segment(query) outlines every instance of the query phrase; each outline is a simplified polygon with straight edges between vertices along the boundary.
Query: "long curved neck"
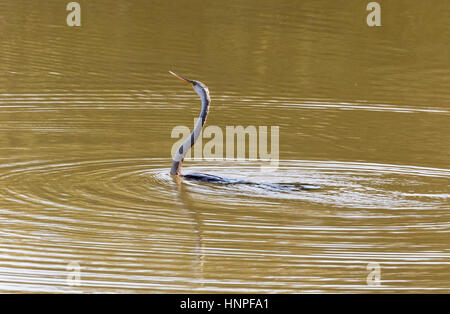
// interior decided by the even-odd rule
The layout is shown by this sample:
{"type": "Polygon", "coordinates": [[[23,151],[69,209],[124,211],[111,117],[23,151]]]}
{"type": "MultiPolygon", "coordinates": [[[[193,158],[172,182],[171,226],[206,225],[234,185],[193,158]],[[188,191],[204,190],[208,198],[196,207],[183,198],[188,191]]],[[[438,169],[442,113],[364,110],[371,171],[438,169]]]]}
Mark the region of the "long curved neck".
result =
{"type": "Polygon", "coordinates": [[[203,95],[200,95],[202,102],[201,110],[199,118],[198,118],[193,131],[190,135],[177,150],[176,154],[173,159],[172,166],[170,172],[171,175],[181,176],[181,167],[185,156],[191,147],[194,145],[201,133],[201,131],[206,121],[207,116],[209,111],[210,99],[209,95],[208,95],[203,90],[203,95]]]}

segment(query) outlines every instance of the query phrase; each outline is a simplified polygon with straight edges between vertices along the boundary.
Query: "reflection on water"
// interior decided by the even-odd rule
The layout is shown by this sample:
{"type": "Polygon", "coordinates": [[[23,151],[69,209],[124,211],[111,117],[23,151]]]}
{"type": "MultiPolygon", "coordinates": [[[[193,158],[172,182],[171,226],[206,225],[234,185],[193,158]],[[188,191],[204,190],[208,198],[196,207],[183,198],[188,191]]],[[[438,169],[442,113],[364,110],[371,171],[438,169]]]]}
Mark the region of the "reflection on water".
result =
{"type": "Polygon", "coordinates": [[[417,1],[382,3],[382,28],[372,29],[365,24],[365,4],[354,2],[230,1],[223,3],[144,1],[123,2],[112,8],[108,1],[80,2],[83,12],[83,27],[76,29],[65,26],[65,6],[57,1],[35,2],[29,1],[1,3],[0,81],[0,292],[271,292],[450,291],[449,210],[450,157],[448,87],[450,76],[448,45],[450,6],[442,1],[433,6],[417,1]],[[324,186],[315,192],[266,190],[255,186],[209,184],[175,179],[169,176],[172,127],[179,125],[191,126],[200,106],[196,94],[168,74],[170,69],[207,83],[213,100],[208,125],[275,125],[280,127],[280,165],[275,172],[263,172],[259,161],[186,160],[184,172],[200,172],[263,183],[309,183],[324,186]],[[81,264],[81,286],[69,286],[67,265],[72,262],[81,264]],[[381,268],[381,286],[367,285],[368,263],[378,263],[381,268]]]}
{"type": "Polygon", "coordinates": [[[226,176],[272,182],[283,178],[284,182],[295,182],[300,176],[327,187],[319,191],[287,193],[248,187],[199,183],[172,179],[167,175],[167,159],[113,159],[103,160],[68,161],[57,163],[42,162],[9,164],[2,168],[3,195],[10,207],[1,211],[5,226],[2,230],[2,286],[6,290],[21,290],[70,291],[63,275],[66,261],[79,260],[84,268],[82,277],[83,287],[75,291],[119,291],[123,289],[169,291],[236,291],[310,291],[326,289],[365,289],[364,265],[374,261],[383,264],[383,276],[392,276],[392,283],[385,282],[385,289],[401,289],[403,285],[414,290],[414,281],[407,278],[414,271],[423,272],[425,281],[429,273],[448,264],[449,252],[435,250],[436,241],[448,231],[448,192],[441,190],[448,182],[449,170],[390,165],[334,162],[284,161],[276,174],[262,174],[253,163],[194,163],[186,172],[199,169],[226,176]],[[400,272],[395,271],[400,266],[406,268],[400,272]]]}

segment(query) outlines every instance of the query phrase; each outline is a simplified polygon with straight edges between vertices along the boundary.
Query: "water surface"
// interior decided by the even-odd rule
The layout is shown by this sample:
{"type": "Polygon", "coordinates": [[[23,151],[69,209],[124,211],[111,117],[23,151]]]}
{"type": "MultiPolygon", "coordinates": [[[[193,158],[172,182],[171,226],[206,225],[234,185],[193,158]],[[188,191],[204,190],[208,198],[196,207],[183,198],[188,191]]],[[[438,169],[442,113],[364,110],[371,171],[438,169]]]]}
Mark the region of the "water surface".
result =
{"type": "Polygon", "coordinates": [[[286,292],[450,292],[450,202],[450,115],[450,58],[449,51],[450,5],[442,0],[430,5],[420,1],[382,1],[382,28],[368,28],[364,1],[252,1],[203,2],[131,1],[113,4],[103,1],[81,1],[82,27],[66,27],[65,3],[58,1],[17,1],[0,4],[0,292],[286,292]],[[277,171],[261,171],[263,162],[252,160],[187,160],[183,170],[267,183],[290,183],[305,182],[324,186],[320,191],[272,191],[252,186],[220,185],[175,180],[169,176],[172,127],[179,125],[191,126],[200,109],[198,97],[192,90],[168,74],[169,69],[207,84],[213,98],[207,125],[280,126],[280,162],[277,171]],[[367,285],[368,263],[377,263],[381,270],[381,286],[367,285]],[[76,262],[82,267],[79,286],[68,285],[68,264],[76,262]]]}

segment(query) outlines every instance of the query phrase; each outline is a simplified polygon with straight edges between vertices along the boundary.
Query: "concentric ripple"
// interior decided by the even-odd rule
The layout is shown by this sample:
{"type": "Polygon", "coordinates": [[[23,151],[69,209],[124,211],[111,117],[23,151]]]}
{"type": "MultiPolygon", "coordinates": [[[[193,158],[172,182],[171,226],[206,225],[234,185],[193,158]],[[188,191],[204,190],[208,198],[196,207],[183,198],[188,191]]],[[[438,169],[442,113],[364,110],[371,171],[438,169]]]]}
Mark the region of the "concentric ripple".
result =
{"type": "MultiPolygon", "coordinates": [[[[450,170],[444,169],[360,163],[284,160],[276,171],[263,172],[260,163],[251,161],[186,161],[185,172],[203,172],[238,179],[248,179],[263,183],[289,183],[304,182],[323,185],[323,189],[316,191],[273,191],[245,185],[226,185],[177,180],[168,176],[168,159],[110,159],[106,160],[73,160],[57,162],[40,161],[5,164],[0,168],[1,217],[0,266],[0,290],[5,291],[217,291],[235,291],[240,287],[247,292],[341,290],[367,289],[362,273],[351,271],[352,267],[364,267],[370,261],[383,262],[385,273],[407,264],[419,270],[435,264],[444,265],[450,263],[450,256],[434,245],[426,245],[426,240],[450,229],[448,209],[449,190],[442,190],[442,186],[448,186],[450,170]],[[80,262],[82,269],[82,287],[68,286],[66,265],[73,261],[80,262]],[[410,246],[416,250],[404,252],[401,247],[412,235],[421,237],[425,242],[410,246]],[[344,269],[355,284],[342,284],[342,274],[333,272],[336,267],[344,269]],[[226,277],[222,277],[221,272],[209,271],[208,266],[227,268],[226,277]],[[250,268],[247,275],[237,266],[243,258],[250,268]],[[269,275],[278,265],[285,265],[282,273],[269,275]],[[323,285],[322,273],[325,269],[329,285],[323,285]],[[310,276],[302,271],[310,268],[310,276]]],[[[395,273],[385,289],[425,289],[395,273]]],[[[445,283],[436,285],[435,289],[445,288],[445,283]]]]}
{"type": "Polygon", "coordinates": [[[446,205],[449,195],[448,191],[442,191],[442,185],[448,184],[450,176],[450,170],[420,167],[362,163],[309,161],[290,161],[286,160],[281,162],[276,172],[268,172],[262,171],[263,167],[257,164],[231,162],[218,165],[210,165],[206,163],[188,168],[194,172],[200,171],[229,178],[233,178],[266,184],[277,183],[303,183],[321,185],[322,189],[314,192],[300,191],[271,191],[257,186],[208,184],[186,181],[197,193],[207,195],[211,193],[225,195],[224,202],[232,200],[236,201],[244,197],[255,197],[267,199],[271,202],[275,199],[288,199],[327,205],[358,208],[407,209],[419,209],[434,208],[446,205]]]}
{"type": "MultiPolygon", "coordinates": [[[[265,199],[270,203],[279,199],[286,199],[323,204],[331,204],[348,208],[423,209],[440,207],[448,204],[449,192],[442,190],[442,186],[448,184],[450,177],[450,170],[421,167],[346,162],[298,161],[287,160],[281,161],[276,171],[265,172],[261,163],[245,161],[225,161],[221,162],[204,160],[192,162],[187,161],[184,172],[203,172],[239,180],[248,180],[262,184],[281,183],[293,184],[298,183],[321,185],[322,189],[314,192],[281,190],[270,190],[253,185],[227,184],[218,184],[181,180],[189,187],[195,196],[207,198],[211,193],[225,203],[234,203],[245,197],[265,199]]],[[[112,159],[63,162],[59,163],[35,162],[28,164],[14,164],[3,166],[0,173],[5,199],[23,204],[32,204],[50,207],[89,210],[111,208],[129,211],[147,210],[150,201],[171,204],[176,203],[176,182],[168,173],[169,159],[112,159]]]]}

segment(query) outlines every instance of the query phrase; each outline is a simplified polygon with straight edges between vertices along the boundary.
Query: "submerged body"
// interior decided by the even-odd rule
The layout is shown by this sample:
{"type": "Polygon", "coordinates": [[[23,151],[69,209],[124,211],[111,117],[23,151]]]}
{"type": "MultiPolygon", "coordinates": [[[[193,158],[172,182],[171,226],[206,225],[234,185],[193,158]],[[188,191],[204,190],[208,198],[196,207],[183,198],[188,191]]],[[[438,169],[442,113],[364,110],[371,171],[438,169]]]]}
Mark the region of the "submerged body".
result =
{"type": "Polygon", "coordinates": [[[244,185],[248,185],[268,190],[282,192],[304,190],[317,190],[322,188],[318,185],[309,184],[295,183],[261,183],[244,180],[232,179],[208,174],[198,173],[193,173],[180,176],[188,180],[211,183],[222,184],[244,185]]]}
{"type": "Polygon", "coordinates": [[[225,178],[213,175],[198,173],[183,175],[182,176],[181,169],[184,158],[189,150],[195,143],[198,138],[205,123],[209,111],[210,101],[209,90],[206,85],[198,81],[187,79],[173,72],[169,71],[170,73],[186,83],[193,86],[194,91],[201,97],[201,112],[193,131],[178,149],[173,160],[170,172],[171,175],[182,177],[189,180],[193,180],[201,182],[217,183],[222,184],[241,184],[250,185],[266,189],[283,191],[302,190],[316,190],[322,188],[318,185],[293,183],[276,183],[272,184],[225,178]]]}

